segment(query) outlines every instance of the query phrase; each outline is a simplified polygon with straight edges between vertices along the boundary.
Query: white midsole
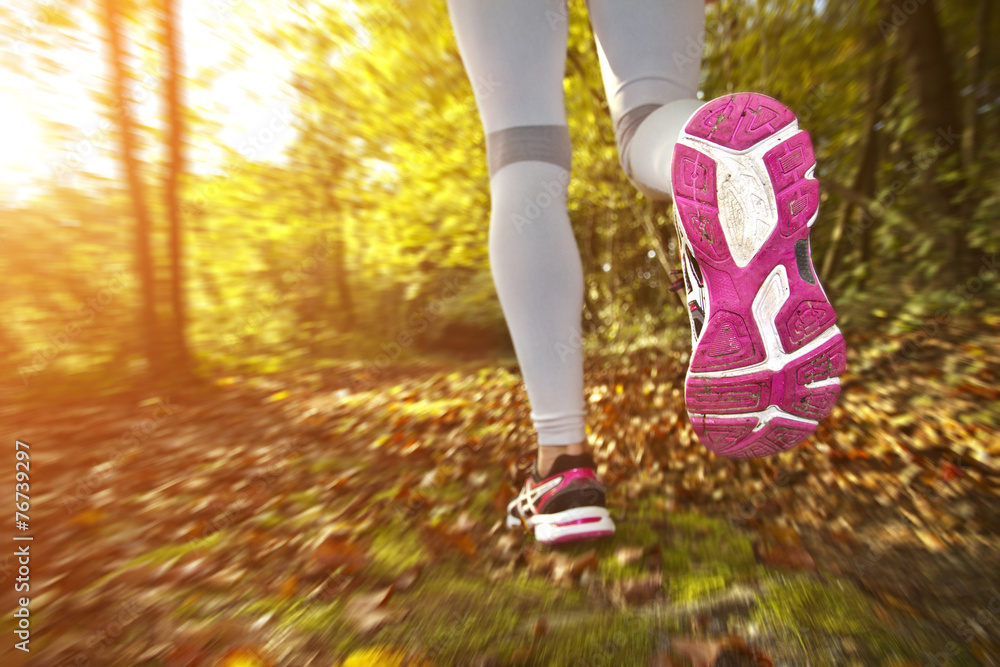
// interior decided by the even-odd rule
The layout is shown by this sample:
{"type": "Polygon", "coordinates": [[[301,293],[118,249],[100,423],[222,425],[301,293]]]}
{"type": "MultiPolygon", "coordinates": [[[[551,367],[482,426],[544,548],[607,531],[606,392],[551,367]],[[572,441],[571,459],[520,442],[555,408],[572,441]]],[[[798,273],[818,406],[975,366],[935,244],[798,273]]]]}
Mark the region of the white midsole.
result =
{"type": "Polygon", "coordinates": [[[818,425],[817,421],[797,416],[787,412],[776,406],[771,405],[763,411],[751,412],[743,412],[732,414],[717,414],[691,413],[692,420],[696,418],[714,419],[740,419],[748,417],[754,417],[758,419],[758,424],[755,426],[754,431],[759,430],[774,418],[778,417],[813,427],[818,425]]]}
{"type": "Polygon", "coordinates": [[[595,522],[565,526],[559,526],[552,524],[540,524],[535,527],[535,536],[538,541],[544,543],[554,542],[564,538],[576,535],[599,533],[613,534],[615,530],[614,524],[610,517],[606,516],[595,522]]]}
{"type": "MultiPolygon", "coordinates": [[[[691,378],[726,378],[743,376],[764,371],[776,372],[783,369],[793,362],[807,356],[832,339],[841,334],[839,328],[835,325],[825,331],[817,338],[801,348],[791,353],[785,353],[779,349],[768,356],[764,361],[753,365],[725,371],[701,372],[688,371],[691,378]]],[[[840,384],[840,378],[836,377],[814,383],[806,386],[810,387],[828,384],[840,384]]],[[[762,338],[766,335],[760,326],[762,338]]],[[[770,346],[765,342],[766,348],[770,346]]]]}
{"type": "Polygon", "coordinates": [[[742,150],[733,149],[690,134],[685,131],[682,132],[678,143],[683,143],[713,157],[710,153],[722,151],[729,156],[744,156],[750,153],[765,153],[784,141],[792,137],[800,131],[798,120],[794,119],[790,124],[769,137],[742,150]]]}
{"type": "MultiPolygon", "coordinates": [[[[526,521],[529,527],[547,524],[555,524],[593,518],[595,517],[604,518],[609,517],[607,509],[599,506],[589,506],[573,508],[552,514],[536,514],[530,517],[526,521]]],[[[521,520],[508,512],[507,521],[507,527],[521,526],[521,520]]]]}

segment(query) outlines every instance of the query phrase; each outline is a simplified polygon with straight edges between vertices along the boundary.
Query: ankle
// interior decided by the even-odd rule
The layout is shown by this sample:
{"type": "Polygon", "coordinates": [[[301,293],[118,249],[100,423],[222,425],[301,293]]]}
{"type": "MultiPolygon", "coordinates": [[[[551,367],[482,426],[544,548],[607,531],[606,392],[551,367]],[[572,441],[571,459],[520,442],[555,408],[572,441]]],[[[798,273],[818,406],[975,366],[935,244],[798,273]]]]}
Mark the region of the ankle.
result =
{"type": "Polygon", "coordinates": [[[584,442],[579,442],[566,445],[550,445],[538,446],[536,462],[538,474],[543,477],[546,477],[551,469],[553,464],[558,457],[565,454],[570,455],[577,455],[585,453],[587,450],[584,442]]]}

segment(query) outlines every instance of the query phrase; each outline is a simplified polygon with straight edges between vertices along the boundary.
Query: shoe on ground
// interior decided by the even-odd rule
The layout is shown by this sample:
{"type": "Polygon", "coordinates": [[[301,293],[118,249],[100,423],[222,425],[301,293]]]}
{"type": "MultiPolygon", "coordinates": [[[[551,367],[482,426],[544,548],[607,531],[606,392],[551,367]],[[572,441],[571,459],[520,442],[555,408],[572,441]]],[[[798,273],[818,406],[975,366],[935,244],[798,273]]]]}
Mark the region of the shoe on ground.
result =
{"type": "Polygon", "coordinates": [[[508,528],[520,526],[533,531],[537,540],[545,545],[610,536],[615,533],[615,526],[607,511],[605,488],[596,475],[594,461],[588,453],[577,455],[562,455],[557,457],[548,475],[543,478],[538,475],[537,462],[517,497],[508,504],[506,524],[508,528]]]}

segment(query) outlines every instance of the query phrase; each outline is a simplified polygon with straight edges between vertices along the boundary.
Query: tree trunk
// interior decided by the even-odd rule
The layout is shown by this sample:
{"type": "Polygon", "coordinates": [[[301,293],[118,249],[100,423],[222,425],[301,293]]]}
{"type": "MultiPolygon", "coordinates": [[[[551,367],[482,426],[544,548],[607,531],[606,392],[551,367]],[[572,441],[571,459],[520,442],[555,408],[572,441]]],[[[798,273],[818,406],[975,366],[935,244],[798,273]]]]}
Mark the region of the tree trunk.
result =
{"type": "MultiPolygon", "coordinates": [[[[344,253],[345,236],[342,223],[330,241],[330,249],[329,260],[332,265],[334,280],[338,292],[339,304],[342,316],[342,331],[352,331],[356,325],[355,311],[347,272],[345,252],[344,253]]],[[[335,197],[332,182],[323,183],[326,194],[326,212],[339,216],[341,208],[335,197]]],[[[343,166],[336,161],[331,167],[330,174],[339,174],[343,166]]]]}
{"type": "Polygon", "coordinates": [[[184,132],[181,71],[182,65],[179,42],[178,18],[175,9],[175,0],[163,0],[163,26],[166,60],[166,106],[168,122],[168,148],[169,152],[165,182],[165,205],[169,226],[170,270],[170,291],[173,314],[171,352],[178,369],[187,370],[191,366],[185,333],[186,325],[186,309],[183,268],[183,246],[179,188],[179,181],[184,169],[183,138],[184,132]]]}
{"type": "MultiPolygon", "coordinates": [[[[934,0],[926,0],[917,4],[917,9],[899,23],[899,41],[904,68],[921,108],[921,118],[925,132],[934,135],[940,130],[960,130],[959,108],[950,66],[950,60],[945,49],[944,38],[937,16],[934,0]]],[[[953,151],[959,147],[953,143],[949,148],[953,151]]]]}
{"type": "Polygon", "coordinates": [[[348,279],[344,246],[345,242],[343,229],[339,229],[331,248],[331,257],[333,264],[334,279],[337,286],[343,317],[343,331],[349,331],[355,329],[355,313],[349,280],[348,279]]]}
{"type": "Polygon", "coordinates": [[[126,176],[135,224],[135,262],[141,285],[140,330],[144,340],[144,347],[151,374],[157,378],[163,367],[155,302],[154,269],[150,249],[151,220],[145,205],[143,186],[135,153],[136,147],[134,124],[126,90],[125,56],[119,22],[122,18],[119,0],[103,0],[103,19],[107,33],[109,49],[108,56],[112,72],[112,98],[116,104],[122,162],[126,176]]]}
{"type": "MultiPolygon", "coordinates": [[[[951,138],[962,133],[959,105],[950,64],[936,10],[934,0],[918,3],[913,13],[897,19],[902,64],[912,90],[921,110],[921,126],[934,142],[944,137],[945,146],[937,158],[924,172],[922,182],[932,209],[937,215],[946,218],[964,217],[959,209],[958,196],[964,188],[963,177],[943,186],[938,183],[936,175],[939,166],[960,153],[961,142],[951,138]]],[[[965,230],[959,222],[957,226],[943,225],[947,235],[942,241],[948,252],[948,262],[952,280],[961,279],[967,267],[975,264],[968,261],[971,255],[965,235],[965,230]]],[[[896,12],[902,11],[894,6],[896,12]]]]}
{"type": "Polygon", "coordinates": [[[989,28],[990,12],[993,0],[980,0],[980,4],[977,19],[978,26],[977,37],[977,43],[969,51],[970,85],[971,91],[967,105],[964,128],[962,139],[963,165],[966,170],[970,169],[977,159],[977,142],[979,131],[979,120],[978,111],[980,96],[980,87],[983,77],[986,60],[985,53],[989,39],[989,28]]]}
{"type": "MultiPolygon", "coordinates": [[[[869,106],[865,126],[867,130],[862,146],[860,163],[851,190],[868,199],[874,198],[876,188],[876,178],[879,155],[879,138],[875,128],[881,117],[881,110],[891,98],[894,62],[890,59],[879,71],[873,73],[869,87],[869,106]]],[[[855,210],[855,203],[847,200],[843,205],[837,226],[829,243],[820,274],[820,280],[825,283],[832,276],[840,255],[840,247],[844,232],[855,210]]],[[[871,219],[865,210],[858,212],[858,232],[849,234],[851,242],[855,244],[861,242],[860,256],[863,262],[867,259],[867,248],[869,243],[870,231],[864,221],[871,219]]]]}

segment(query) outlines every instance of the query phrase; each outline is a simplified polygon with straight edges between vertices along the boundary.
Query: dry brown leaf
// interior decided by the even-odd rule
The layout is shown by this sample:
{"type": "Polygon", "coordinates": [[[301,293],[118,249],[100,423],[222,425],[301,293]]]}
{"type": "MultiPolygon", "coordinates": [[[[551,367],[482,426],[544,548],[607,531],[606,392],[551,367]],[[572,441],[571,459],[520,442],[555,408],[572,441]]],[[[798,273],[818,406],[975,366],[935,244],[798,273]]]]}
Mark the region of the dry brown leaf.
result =
{"type": "Polygon", "coordinates": [[[492,501],[494,510],[499,513],[506,512],[508,503],[515,497],[516,493],[507,482],[502,482],[494,493],[492,501]]]}
{"type": "Polygon", "coordinates": [[[693,667],[711,667],[723,654],[727,654],[751,660],[756,667],[773,667],[773,663],[763,651],[747,645],[743,639],[734,635],[726,635],[721,637],[707,638],[679,638],[671,640],[671,647],[677,652],[691,660],[693,667]]]}
{"type": "Polygon", "coordinates": [[[801,543],[798,532],[794,529],[789,527],[776,525],[767,525],[764,529],[767,535],[777,540],[780,544],[795,545],[800,545],[801,543]]]}
{"type": "Polygon", "coordinates": [[[776,567],[783,567],[797,569],[801,569],[816,570],[815,562],[809,552],[800,546],[785,544],[780,544],[766,549],[762,555],[764,564],[776,567]]]}
{"type": "Polygon", "coordinates": [[[541,552],[535,545],[530,545],[522,550],[520,558],[527,567],[529,573],[537,575],[548,575],[552,570],[555,558],[555,554],[550,552],[546,553],[541,552]]]}
{"type": "Polygon", "coordinates": [[[508,531],[502,533],[494,542],[494,550],[496,554],[502,560],[506,562],[512,559],[518,554],[518,550],[523,543],[523,532],[519,531],[508,531]]]}
{"type": "Polygon", "coordinates": [[[650,659],[649,667],[685,667],[684,665],[676,660],[673,655],[668,652],[659,652],[650,659]]]}
{"type": "Polygon", "coordinates": [[[574,560],[570,569],[570,574],[574,579],[578,579],[584,572],[596,572],[599,567],[599,560],[595,549],[591,549],[574,560]]]}
{"type": "Polygon", "coordinates": [[[345,607],[345,616],[358,631],[362,633],[372,632],[380,628],[384,625],[401,617],[401,613],[397,610],[390,609],[386,607],[394,592],[394,585],[385,589],[371,593],[356,595],[349,600],[345,607]]]}
{"type": "Polygon", "coordinates": [[[285,599],[293,597],[297,593],[299,586],[299,579],[298,575],[295,574],[285,579],[282,583],[278,592],[278,596],[285,599]]]}
{"type": "Polygon", "coordinates": [[[455,550],[470,558],[476,556],[477,547],[468,533],[454,531],[447,527],[425,524],[420,527],[420,534],[426,546],[438,557],[445,557],[451,555],[455,550]]]}
{"type": "Polygon", "coordinates": [[[327,538],[317,545],[308,558],[304,573],[308,577],[322,576],[331,574],[339,569],[343,574],[353,575],[368,565],[370,557],[365,548],[349,537],[344,535],[336,535],[327,538]]]}
{"type": "Polygon", "coordinates": [[[644,550],[642,547],[632,546],[620,546],[616,551],[615,557],[618,564],[623,567],[637,562],[644,556],[644,550]]]}
{"type": "Polygon", "coordinates": [[[412,587],[418,579],[422,572],[424,566],[421,564],[417,564],[406,569],[397,577],[394,583],[395,591],[402,592],[412,587]]]}
{"type": "Polygon", "coordinates": [[[547,621],[544,617],[540,617],[536,622],[534,628],[533,635],[536,641],[547,634],[549,630],[549,626],[547,621]]]}
{"type": "Polygon", "coordinates": [[[661,574],[656,573],[637,577],[633,577],[615,581],[610,587],[609,593],[613,602],[620,607],[626,607],[632,605],[640,605],[656,599],[663,594],[663,582],[661,574]]]}

